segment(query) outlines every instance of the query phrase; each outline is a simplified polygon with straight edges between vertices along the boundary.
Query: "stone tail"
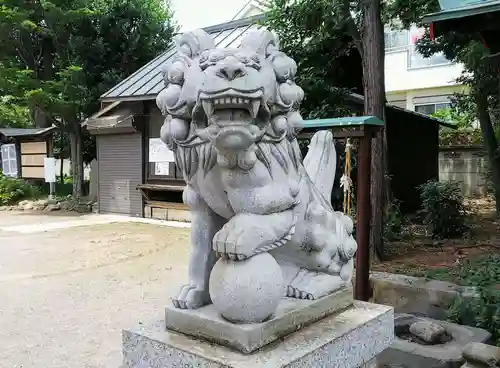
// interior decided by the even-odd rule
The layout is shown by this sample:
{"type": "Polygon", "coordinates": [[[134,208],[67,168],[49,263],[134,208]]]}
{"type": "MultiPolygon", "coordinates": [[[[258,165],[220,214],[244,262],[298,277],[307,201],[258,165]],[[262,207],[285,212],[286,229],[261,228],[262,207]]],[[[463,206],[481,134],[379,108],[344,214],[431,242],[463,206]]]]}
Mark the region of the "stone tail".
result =
{"type": "Polygon", "coordinates": [[[316,132],[311,139],[308,152],[304,160],[304,167],[312,182],[326,200],[331,204],[331,195],[333,188],[335,176],[337,159],[333,134],[329,131],[325,130],[316,132]]]}

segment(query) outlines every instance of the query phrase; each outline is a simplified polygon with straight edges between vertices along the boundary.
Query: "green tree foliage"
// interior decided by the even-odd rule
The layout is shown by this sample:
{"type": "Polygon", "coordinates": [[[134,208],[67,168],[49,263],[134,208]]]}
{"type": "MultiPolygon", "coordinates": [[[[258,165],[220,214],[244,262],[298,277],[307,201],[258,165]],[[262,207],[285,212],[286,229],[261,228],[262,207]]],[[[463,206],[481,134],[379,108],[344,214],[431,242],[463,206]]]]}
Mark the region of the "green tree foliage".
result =
{"type": "Polygon", "coordinates": [[[305,90],[305,100],[301,106],[301,110],[305,118],[322,118],[351,115],[351,110],[342,104],[342,96],[350,91],[362,94],[362,75],[360,51],[361,47],[361,39],[356,22],[351,15],[351,11],[357,12],[356,7],[352,7],[347,1],[311,0],[273,0],[268,3],[269,11],[266,15],[266,23],[279,37],[281,49],[298,63],[297,83],[305,90]]]}
{"type": "Polygon", "coordinates": [[[31,71],[27,69],[21,69],[11,66],[6,62],[0,61],[0,127],[15,127],[22,128],[30,125],[30,118],[28,110],[24,103],[24,91],[32,88],[32,82],[31,71]]]}
{"type": "Polygon", "coordinates": [[[439,133],[440,145],[476,145],[481,143],[481,132],[477,125],[475,106],[472,95],[467,94],[455,94],[451,108],[438,110],[432,116],[454,125],[456,129],[445,127],[440,127],[439,133]]]}
{"type": "MultiPolygon", "coordinates": [[[[0,92],[3,97],[0,101],[0,124],[12,126],[26,126],[28,116],[30,122],[39,127],[55,125],[61,128],[62,134],[56,145],[71,141],[71,149],[74,183],[81,183],[83,171],[82,159],[91,160],[93,156],[91,139],[82,132],[79,123],[99,108],[99,96],[108,89],[149,61],[167,47],[175,30],[168,2],[156,0],[0,0],[0,92]],[[63,138],[66,133],[70,138],[63,138]]],[[[61,145],[56,153],[62,157],[70,152],[61,145]]],[[[81,185],[75,186],[76,196],[80,194],[81,185]]]]}

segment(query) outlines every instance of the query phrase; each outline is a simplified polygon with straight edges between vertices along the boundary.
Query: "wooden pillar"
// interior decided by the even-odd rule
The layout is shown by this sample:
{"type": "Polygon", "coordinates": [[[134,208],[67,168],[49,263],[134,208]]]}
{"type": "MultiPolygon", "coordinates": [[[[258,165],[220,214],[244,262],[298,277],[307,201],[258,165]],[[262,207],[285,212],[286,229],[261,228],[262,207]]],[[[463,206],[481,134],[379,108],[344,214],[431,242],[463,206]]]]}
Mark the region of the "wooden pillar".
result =
{"type": "Polygon", "coordinates": [[[370,266],[370,251],[369,247],[370,235],[371,205],[370,195],[371,177],[371,156],[372,132],[369,126],[364,126],[364,134],[359,141],[357,167],[357,186],[356,209],[357,222],[356,229],[356,238],[358,245],[356,256],[355,300],[368,301],[370,297],[369,272],[370,266]]]}

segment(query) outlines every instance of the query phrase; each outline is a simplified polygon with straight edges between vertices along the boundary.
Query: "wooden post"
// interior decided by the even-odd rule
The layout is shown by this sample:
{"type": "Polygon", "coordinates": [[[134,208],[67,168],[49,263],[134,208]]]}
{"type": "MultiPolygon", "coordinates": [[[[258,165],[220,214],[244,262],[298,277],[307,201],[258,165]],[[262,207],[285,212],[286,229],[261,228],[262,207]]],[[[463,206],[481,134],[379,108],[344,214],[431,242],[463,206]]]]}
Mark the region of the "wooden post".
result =
{"type": "Polygon", "coordinates": [[[356,234],[356,238],[358,245],[356,256],[355,300],[368,301],[370,297],[369,272],[370,266],[370,248],[369,250],[370,236],[371,204],[370,192],[371,182],[371,154],[372,132],[369,126],[365,126],[364,134],[359,141],[357,167],[357,187],[356,210],[357,217],[356,234]]]}

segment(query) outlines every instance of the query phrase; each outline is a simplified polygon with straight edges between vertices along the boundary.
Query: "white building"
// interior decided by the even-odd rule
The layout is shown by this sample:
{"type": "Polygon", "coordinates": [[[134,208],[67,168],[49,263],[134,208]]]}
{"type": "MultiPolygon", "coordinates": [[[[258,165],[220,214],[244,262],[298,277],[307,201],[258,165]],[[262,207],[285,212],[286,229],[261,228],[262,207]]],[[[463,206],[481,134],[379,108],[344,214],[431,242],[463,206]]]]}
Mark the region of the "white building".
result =
{"type": "Polygon", "coordinates": [[[423,29],[413,28],[409,30],[402,30],[386,29],[385,36],[385,83],[387,99],[392,104],[412,110],[427,114],[433,113],[437,110],[450,106],[450,97],[455,93],[463,92],[465,88],[455,80],[460,76],[463,69],[461,65],[452,63],[440,54],[436,54],[429,58],[425,58],[415,50],[415,43],[423,33],[423,29]]]}

